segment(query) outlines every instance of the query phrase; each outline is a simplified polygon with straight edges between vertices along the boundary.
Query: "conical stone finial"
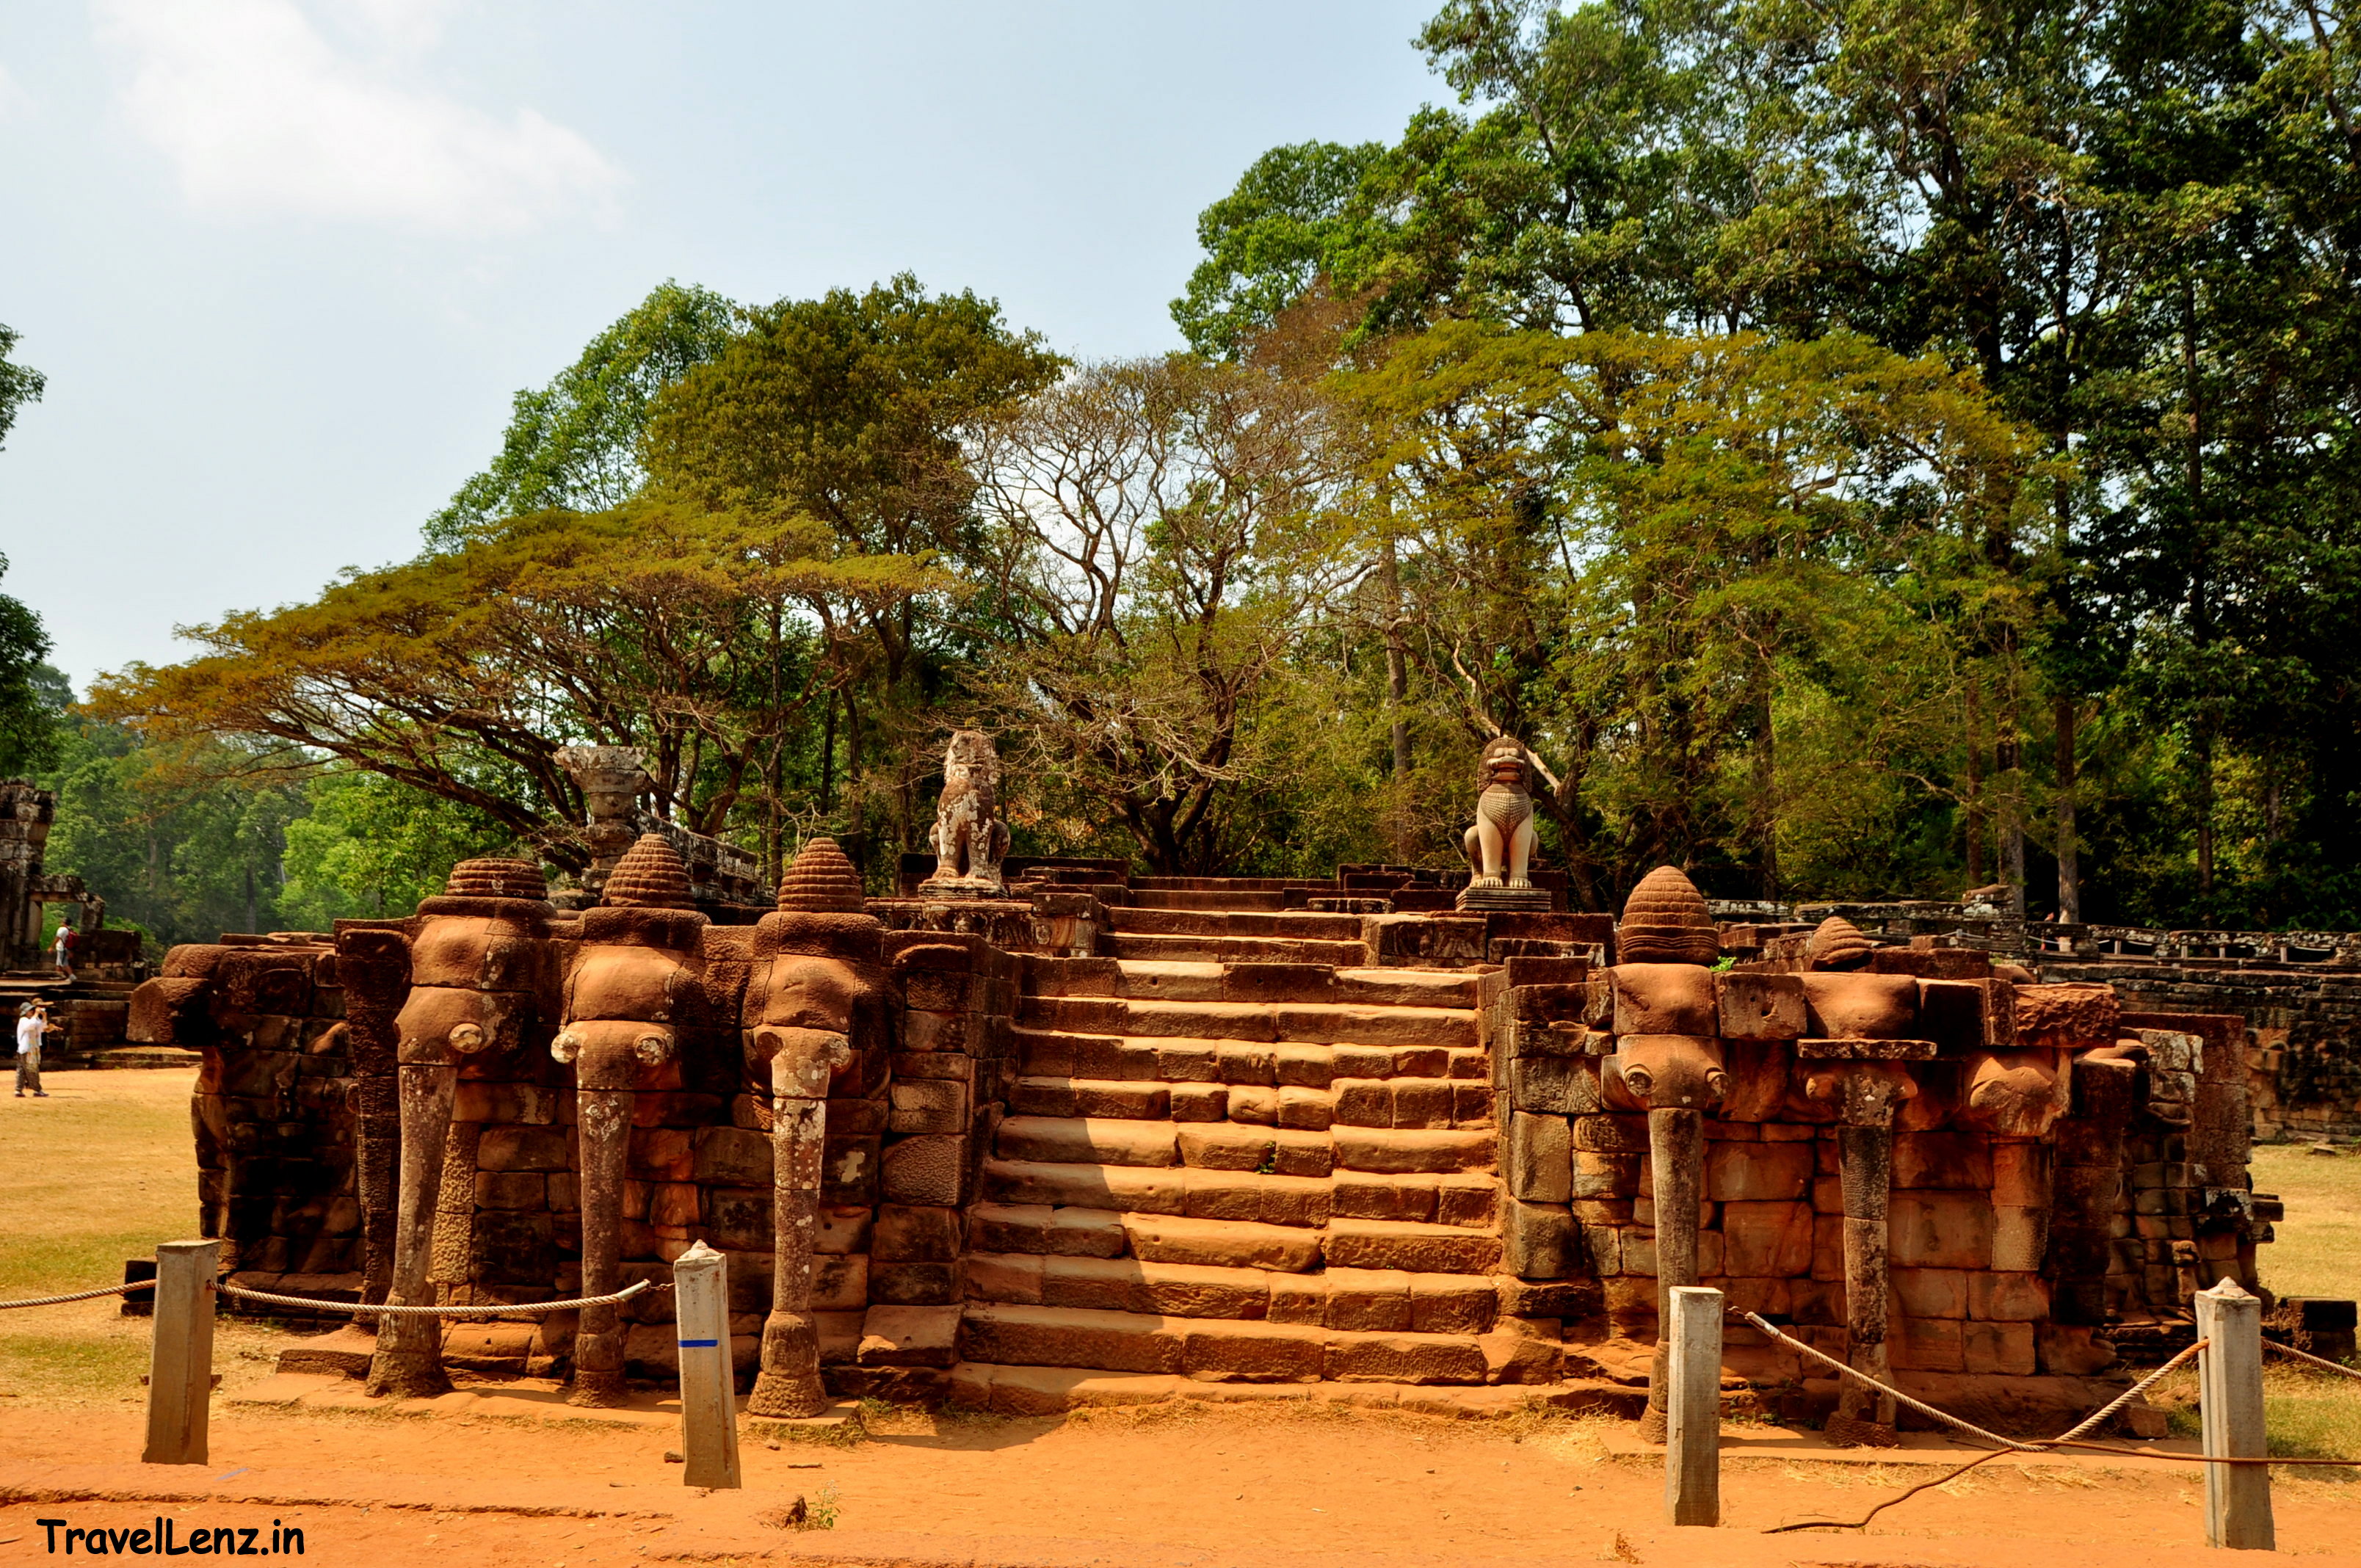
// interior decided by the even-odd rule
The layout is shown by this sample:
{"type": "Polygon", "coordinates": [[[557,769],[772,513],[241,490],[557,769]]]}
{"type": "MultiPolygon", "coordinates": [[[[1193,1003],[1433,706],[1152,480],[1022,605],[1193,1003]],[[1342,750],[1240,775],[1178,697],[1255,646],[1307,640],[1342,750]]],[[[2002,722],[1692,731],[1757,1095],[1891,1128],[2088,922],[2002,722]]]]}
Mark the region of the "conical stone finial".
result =
{"type": "Polygon", "coordinates": [[[777,893],[776,908],[783,912],[822,914],[828,913],[863,914],[864,894],[860,877],[833,839],[822,837],[807,840],[782,878],[777,893]]]}
{"type": "Polygon", "coordinates": [[[546,883],[538,866],[527,861],[504,858],[479,858],[459,861],[451,870],[445,891],[445,896],[499,897],[540,901],[549,897],[546,883]]]}
{"type": "Polygon", "coordinates": [[[1687,877],[1675,866],[1661,866],[1648,873],[1632,891],[1618,927],[1616,957],[1620,962],[1674,962],[1712,965],[1719,957],[1719,935],[1701,894],[1687,877]]]}
{"type": "Polygon", "coordinates": [[[669,841],[659,833],[643,834],[620,859],[607,879],[601,901],[604,906],[689,910],[695,906],[685,865],[669,841]]]}
{"type": "Polygon", "coordinates": [[[1866,962],[1874,947],[1857,927],[1840,916],[1831,915],[1817,927],[1806,946],[1806,968],[1817,972],[1857,969],[1866,962]]]}

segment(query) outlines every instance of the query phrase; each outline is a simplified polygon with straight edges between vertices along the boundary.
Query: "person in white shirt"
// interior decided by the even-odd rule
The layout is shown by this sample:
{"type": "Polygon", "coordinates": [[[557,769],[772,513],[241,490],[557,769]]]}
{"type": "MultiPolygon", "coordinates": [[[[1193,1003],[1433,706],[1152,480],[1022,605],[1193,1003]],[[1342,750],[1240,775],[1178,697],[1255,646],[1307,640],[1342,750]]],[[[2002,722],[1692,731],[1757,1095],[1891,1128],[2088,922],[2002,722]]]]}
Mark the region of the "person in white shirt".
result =
{"type": "Polygon", "coordinates": [[[48,1097],[40,1085],[39,1072],[41,1046],[48,1025],[45,1007],[38,1003],[27,1003],[21,1005],[16,1026],[16,1097],[25,1097],[28,1089],[34,1097],[48,1097]]]}
{"type": "Polygon", "coordinates": [[[72,953],[77,938],[71,922],[60,923],[56,935],[53,951],[55,967],[69,981],[75,979],[71,962],[72,953]]]}

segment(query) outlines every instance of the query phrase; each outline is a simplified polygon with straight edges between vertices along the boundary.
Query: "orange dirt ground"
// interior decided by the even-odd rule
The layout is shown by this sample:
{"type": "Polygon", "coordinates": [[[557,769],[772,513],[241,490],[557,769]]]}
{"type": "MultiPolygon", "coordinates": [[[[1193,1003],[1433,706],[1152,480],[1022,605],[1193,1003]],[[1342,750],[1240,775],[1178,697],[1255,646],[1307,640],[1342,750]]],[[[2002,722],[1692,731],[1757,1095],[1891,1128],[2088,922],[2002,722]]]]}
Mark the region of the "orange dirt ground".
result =
{"type": "MultiPolygon", "coordinates": [[[[1662,1525],[1662,1469],[1651,1457],[1610,1457],[1601,1440],[1628,1427],[1527,1419],[1492,1424],[1401,1415],[1304,1413],[1255,1406],[1180,1406],[1033,1420],[881,1417],[867,1442],[745,1442],[743,1493],[689,1491],[664,1457],[677,1429],[436,1415],[313,1413],[234,1405],[216,1409],[209,1465],[170,1468],[126,1463],[142,1439],[137,1409],[20,1409],[0,1415],[0,1563],[49,1557],[38,1518],[123,1529],[170,1516],[178,1527],[286,1523],[305,1530],[307,1561],[374,1564],[426,1552],[489,1568],[689,1560],[877,1564],[1290,1568],[1631,1562],[1673,1564],[2140,1564],[2196,1560],[2202,1552],[2202,1481],[2196,1466],[2128,1473],[2092,1464],[1977,1473],[1948,1493],[1923,1493],[1882,1518],[1871,1532],[1759,1533],[1785,1519],[1860,1514],[1902,1487],[1942,1473],[1927,1464],[1828,1464],[1769,1458],[1726,1465],[1724,1530],[1676,1531],[1662,1525]],[[834,1530],[786,1529],[764,1516],[832,1487],[840,1516],[834,1530]]],[[[2281,1551],[2361,1562],[2361,1484],[2294,1479],[2276,1493],[2281,1551]]]]}

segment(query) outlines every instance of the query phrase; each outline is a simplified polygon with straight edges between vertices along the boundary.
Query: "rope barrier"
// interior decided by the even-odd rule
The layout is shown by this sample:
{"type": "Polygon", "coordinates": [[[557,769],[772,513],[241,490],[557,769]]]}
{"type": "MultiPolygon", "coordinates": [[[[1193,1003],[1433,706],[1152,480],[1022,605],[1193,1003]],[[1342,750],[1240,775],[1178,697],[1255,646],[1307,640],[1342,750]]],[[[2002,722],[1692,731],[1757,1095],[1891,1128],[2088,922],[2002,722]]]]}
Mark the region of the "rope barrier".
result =
{"type": "Polygon", "coordinates": [[[2276,1352],[2350,1378],[2361,1379],[2361,1371],[2277,1342],[2267,1339],[2262,1342],[2265,1349],[2276,1352]]]}
{"type": "MultiPolygon", "coordinates": [[[[1756,1326],[1834,1366],[1850,1376],[1896,1398],[2003,1444],[1941,1476],[1916,1485],[1877,1505],[1858,1521],[1812,1520],[1777,1526],[1765,1534],[1813,1529],[1864,1529],[1878,1514],[1920,1493],[1944,1485],[2010,1452],[2042,1452],[2066,1446],[2117,1453],[2136,1452],[2073,1441],[2100,1424],[2203,1348],[2207,1341],[2199,1340],[2060,1436],[2044,1442],[2025,1443],[1982,1432],[1982,1429],[1947,1416],[1785,1335],[1752,1313],[1744,1313],[1756,1326]]],[[[2203,1458],[2200,1456],[2170,1455],[2176,1458],[2203,1458]]]]}
{"type": "Polygon", "coordinates": [[[1739,1311],[1732,1314],[1742,1318],[1749,1325],[1824,1364],[1844,1376],[1853,1378],[1895,1398],[1900,1404],[2001,1447],[2026,1452],[2039,1452],[2038,1445],[2004,1437],[1937,1409],[1884,1384],[1787,1334],[1753,1311],[1739,1311]]]}
{"type": "Polygon", "coordinates": [[[518,1316],[619,1303],[632,1298],[652,1288],[650,1281],[641,1280],[617,1292],[598,1297],[561,1301],[496,1306],[478,1305],[414,1305],[365,1304],[316,1298],[291,1297],[216,1283],[214,1288],[221,1294],[273,1304],[350,1312],[357,1316],[389,1314],[466,1317],[518,1316]]]}
{"type": "MultiPolygon", "coordinates": [[[[1995,1444],[1993,1450],[1935,1479],[1916,1485],[1874,1507],[1858,1521],[1812,1520],[1774,1527],[1765,1534],[1816,1529],[1862,1529],[1882,1512],[1921,1492],[1944,1485],[2007,1453],[2043,1453],[2063,1448],[2109,1454],[2200,1464],[2361,1468],[2361,1459],[2224,1457],[2171,1453],[2077,1441],[2206,1347],[2207,1341],[2201,1338],[2058,1438],[2030,1443],[2004,1437],[1929,1406],[1797,1340],[1752,1311],[1732,1311],[1731,1316],[1857,1381],[1895,1398],[1898,1403],[1995,1444]]],[[[2361,1372],[2269,1340],[2265,1346],[2350,1377],[2361,1378],[2361,1372]]]]}
{"type": "Polygon", "coordinates": [[[128,1282],[77,1292],[18,1300],[0,1301],[0,1310],[41,1307],[91,1299],[137,1289],[153,1289],[155,1281],[151,1279],[128,1282]]]}

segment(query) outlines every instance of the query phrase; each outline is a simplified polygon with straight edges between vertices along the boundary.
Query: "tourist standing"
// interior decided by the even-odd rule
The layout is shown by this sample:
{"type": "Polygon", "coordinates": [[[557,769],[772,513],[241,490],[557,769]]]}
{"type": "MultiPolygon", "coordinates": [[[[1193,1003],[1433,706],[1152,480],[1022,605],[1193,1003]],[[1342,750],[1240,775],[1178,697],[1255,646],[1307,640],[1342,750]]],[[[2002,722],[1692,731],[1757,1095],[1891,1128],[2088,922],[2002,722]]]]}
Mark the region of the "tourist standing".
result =
{"type": "Polygon", "coordinates": [[[48,1097],[41,1086],[39,1074],[42,1042],[48,1026],[44,1004],[30,1002],[21,1004],[16,1027],[16,1097],[25,1097],[28,1089],[35,1097],[48,1097]]]}
{"type": "Polygon", "coordinates": [[[71,954],[77,938],[71,922],[61,922],[57,932],[54,946],[54,964],[66,980],[72,981],[74,977],[71,962],[71,954]]]}

